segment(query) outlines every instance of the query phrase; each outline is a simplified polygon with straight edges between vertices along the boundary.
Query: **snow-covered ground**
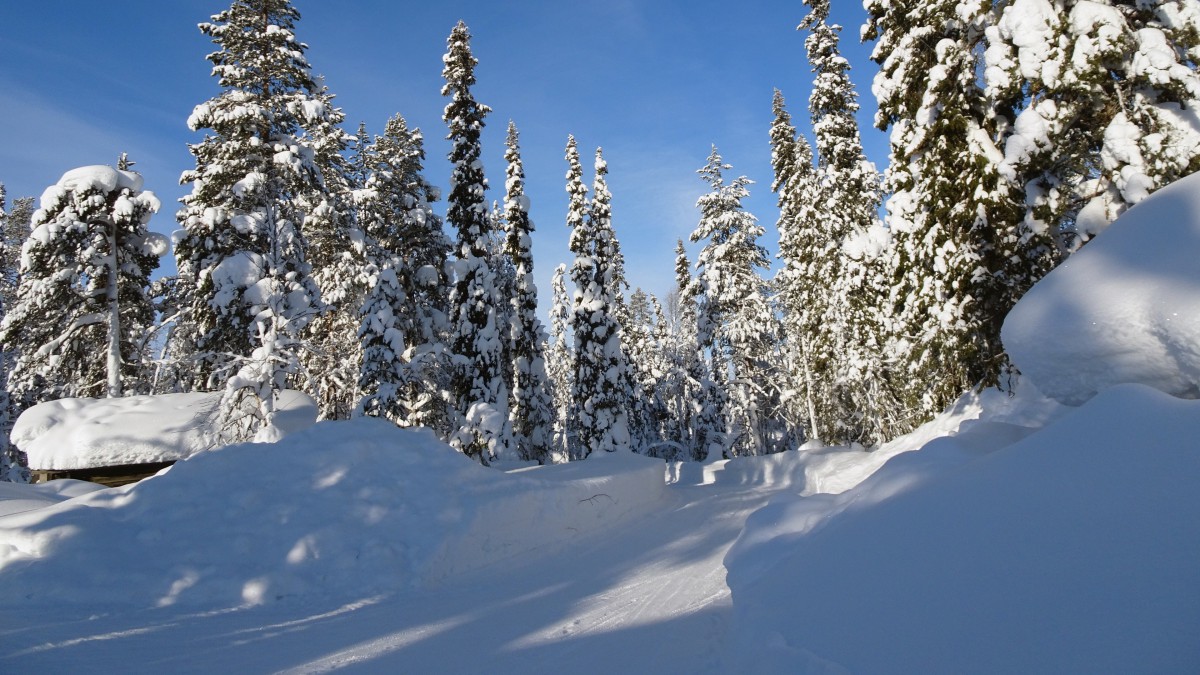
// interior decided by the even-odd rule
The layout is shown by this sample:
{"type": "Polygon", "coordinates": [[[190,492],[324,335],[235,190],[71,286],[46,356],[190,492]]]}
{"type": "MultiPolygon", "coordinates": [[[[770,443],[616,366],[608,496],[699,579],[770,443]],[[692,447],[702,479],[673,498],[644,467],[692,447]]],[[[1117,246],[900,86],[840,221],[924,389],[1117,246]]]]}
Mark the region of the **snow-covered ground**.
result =
{"type": "Polygon", "coordinates": [[[638,456],[605,454],[571,465],[497,470],[478,466],[421,431],[402,431],[377,420],[322,423],[272,444],[248,444],[200,453],[137,485],[95,491],[78,483],[0,488],[0,668],[0,672],[199,672],[702,673],[1200,672],[1200,401],[1178,397],[1194,394],[1194,320],[1163,321],[1163,290],[1187,290],[1179,307],[1197,307],[1200,242],[1180,240],[1192,252],[1152,264],[1131,261],[1174,218],[1200,224],[1200,189],[1165,190],[1132,210],[1044,283],[1008,322],[1004,334],[1017,365],[1030,373],[1011,396],[997,391],[970,394],[925,427],[872,452],[830,448],[701,464],[668,465],[638,456]],[[1072,311],[1048,311],[1045,304],[1136,268],[1143,282],[1107,286],[1108,303],[1067,302],[1072,311]],[[1130,358],[1163,349],[1180,367],[1164,374],[1161,358],[1130,358]]]}

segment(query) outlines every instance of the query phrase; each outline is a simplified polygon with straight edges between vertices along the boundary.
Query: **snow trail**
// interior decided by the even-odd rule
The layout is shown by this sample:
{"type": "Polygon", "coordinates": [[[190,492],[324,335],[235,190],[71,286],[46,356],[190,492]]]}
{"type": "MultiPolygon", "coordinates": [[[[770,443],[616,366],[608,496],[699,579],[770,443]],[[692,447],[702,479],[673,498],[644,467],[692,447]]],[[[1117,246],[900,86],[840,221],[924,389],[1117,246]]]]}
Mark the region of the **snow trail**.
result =
{"type": "Polygon", "coordinates": [[[669,500],[659,512],[563,544],[560,550],[527,554],[434,587],[336,605],[334,600],[298,600],[245,609],[198,613],[167,609],[72,615],[50,606],[18,617],[0,615],[0,671],[13,667],[36,672],[86,668],[91,672],[262,672],[321,673],[334,671],[475,673],[480,672],[721,672],[722,651],[732,609],[722,560],[751,513],[764,505],[779,487],[717,484],[669,487],[669,500]]]}

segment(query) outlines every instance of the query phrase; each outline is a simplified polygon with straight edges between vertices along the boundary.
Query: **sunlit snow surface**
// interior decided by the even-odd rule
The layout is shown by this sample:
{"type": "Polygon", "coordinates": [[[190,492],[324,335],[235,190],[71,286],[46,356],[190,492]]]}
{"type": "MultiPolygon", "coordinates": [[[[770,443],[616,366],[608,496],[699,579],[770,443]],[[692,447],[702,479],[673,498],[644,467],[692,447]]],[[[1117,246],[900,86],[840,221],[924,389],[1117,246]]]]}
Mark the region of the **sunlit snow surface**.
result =
{"type": "Polygon", "coordinates": [[[1008,315],[1002,331],[1003,345],[1016,366],[1048,396],[1078,405],[1106,387],[1121,383],[1142,383],[1176,395],[1197,396],[1200,383],[1200,173],[1164,188],[1114,222],[1110,227],[1039,282],[1008,315]]]}
{"type": "MultiPolygon", "coordinates": [[[[190,393],[93,399],[89,398],[69,398],[41,403],[27,410],[18,418],[11,435],[12,442],[28,455],[30,468],[44,470],[67,470],[120,465],[177,461],[221,445],[219,410],[222,392],[209,393],[190,393]]],[[[286,434],[312,426],[317,416],[316,404],[308,395],[296,391],[286,390],[279,393],[277,423],[286,434]]]]}

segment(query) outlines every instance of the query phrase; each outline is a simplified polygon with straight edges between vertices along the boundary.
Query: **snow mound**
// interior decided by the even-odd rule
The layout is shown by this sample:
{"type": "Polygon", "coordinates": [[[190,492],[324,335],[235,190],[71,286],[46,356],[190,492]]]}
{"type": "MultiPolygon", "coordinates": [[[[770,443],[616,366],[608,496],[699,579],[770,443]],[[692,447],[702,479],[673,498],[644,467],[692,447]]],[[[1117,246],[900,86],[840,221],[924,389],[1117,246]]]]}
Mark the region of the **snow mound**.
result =
{"type": "Polygon", "coordinates": [[[1007,316],[1002,333],[1003,344],[1015,364],[1049,397],[1076,406],[1105,388],[1120,383],[1142,383],[1172,394],[1195,398],[1200,392],[1200,241],[1200,173],[1167,186],[1124,214],[1099,236],[1036,284],[1007,316]]]}
{"type": "Polygon", "coordinates": [[[27,512],[55,504],[77,496],[104,489],[101,485],[84,481],[66,479],[37,484],[23,484],[7,482],[0,482],[0,517],[27,512]]]}
{"type": "Polygon", "coordinates": [[[726,560],[737,628],[732,655],[744,672],[779,673],[832,672],[893,673],[1030,672],[1188,672],[1200,661],[1200,510],[1200,456],[1194,440],[1200,432],[1200,402],[1181,400],[1137,384],[1112,387],[1034,434],[982,457],[967,444],[948,437],[896,458],[869,480],[843,495],[781,500],[754,514],[726,560]]]}
{"type": "MultiPolygon", "coordinates": [[[[12,443],[27,453],[31,469],[60,471],[119,465],[177,461],[221,445],[218,417],[222,392],[215,392],[97,399],[71,398],[41,403],[24,412],[18,419],[11,434],[12,443]]],[[[287,434],[312,426],[318,414],[315,402],[304,393],[288,390],[280,393],[278,404],[281,410],[277,423],[287,434]]]]}
{"type": "Polygon", "coordinates": [[[564,467],[550,466],[507,474],[479,465],[436,439],[429,430],[401,430],[379,419],[325,422],[273,444],[244,444],[201,453],[139,483],[89,494],[38,510],[0,518],[0,605],[27,602],[163,606],[177,604],[226,607],[258,604],[300,596],[362,597],[438,582],[648,511],[664,497],[662,462],[632,455],[608,456],[564,467]]]}

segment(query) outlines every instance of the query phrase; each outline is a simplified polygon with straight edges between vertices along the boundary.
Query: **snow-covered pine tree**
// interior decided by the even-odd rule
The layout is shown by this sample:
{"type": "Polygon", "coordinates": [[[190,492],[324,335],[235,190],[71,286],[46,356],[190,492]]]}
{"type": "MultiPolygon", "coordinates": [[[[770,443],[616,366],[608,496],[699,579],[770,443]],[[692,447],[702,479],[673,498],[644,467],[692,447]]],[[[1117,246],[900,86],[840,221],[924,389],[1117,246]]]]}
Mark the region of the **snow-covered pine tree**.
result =
{"type": "Polygon", "coordinates": [[[826,373],[821,367],[814,370],[818,417],[829,421],[818,425],[825,442],[861,441],[868,444],[877,439],[880,416],[887,413],[888,405],[871,395],[881,376],[879,322],[876,312],[885,288],[875,260],[884,231],[876,216],[880,201],[880,178],[873,164],[865,158],[856,117],[859,107],[856,93],[848,74],[849,64],[839,51],[840,26],[828,23],[829,0],[804,0],[812,10],[799,28],[811,30],[804,43],[815,76],[809,107],[812,118],[817,158],[818,208],[826,224],[823,238],[811,245],[819,247],[811,268],[813,278],[827,280],[829,300],[822,304],[825,320],[810,346],[814,353],[831,355],[832,389],[828,388],[826,373]]]}
{"type": "Polygon", "coordinates": [[[364,352],[357,385],[362,395],[356,413],[385,417],[402,426],[426,426],[448,437],[451,417],[442,393],[448,385],[446,344],[448,279],[444,273],[451,243],[442,230],[442,221],[429,205],[441,195],[422,175],[424,158],[423,137],[418,129],[409,129],[403,117],[396,115],[388,121],[383,135],[373,142],[356,163],[364,167],[366,186],[355,194],[364,241],[367,298],[361,309],[358,335],[364,352]]]}
{"type": "Polygon", "coordinates": [[[677,440],[688,452],[689,458],[698,461],[723,457],[728,446],[728,435],[724,432],[727,397],[714,380],[707,360],[703,358],[703,348],[699,330],[700,318],[698,299],[700,285],[691,273],[692,268],[682,241],[678,239],[676,249],[676,304],[672,350],[674,356],[669,378],[669,389],[663,396],[676,404],[670,417],[675,420],[675,434],[664,433],[665,440],[677,440]]]}
{"type": "Polygon", "coordinates": [[[899,408],[907,413],[887,421],[878,431],[885,436],[903,433],[934,416],[970,387],[996,385],[1008,366],[998,337],[1003,318],[1023,292],[1050,268],[1052,247],[1048,238],[1023,226],[1018,192],[997,173],[1000,153],[994,142],[1001,128],[987,101],[978,76],[984,33],[993,12],[991,4],[968,5],[952,0],[905,5],[881,2],[867,3],[871,17],[865,37],[879,39],[872,58],[882,65],[875,82],[880,108],[876,121],[881,130],[891,127],[892,164],[887,173],[888,223],[893,241],[889,254],[891,290],[885,307],[890,316],[886,351],[899,408]]]}
{"type": "Polygon", "coordinates": [[[443,112],[452,146],[449,158],[453,166],[448,204],[447,219],[457,230],[456,284],[452,296],[455,366],[451,384],[451,395],[461,419],[458,430],[450,438],[451,445],[484,463],[513,451],[507,408],[509,394],[504,385],[503,370],[503,339],[500,323],[502,308],[490,262],[490,243],[494,235],[485,197],[487,185],[481,160],[480,134],[490,108],[476,101],[470,89],[477,82],[473,70],[478,63],[470,49],[470,32],[461,20],[450,33],[444,62],[442,95],[452,98],[443,112]]]}
{"type": "Polygon", "coordinates": [[[1048,233],[1060,238],[1062,250],[1070,251],[1155,190],[1200,168],[1200,5],[1194,0],[1014,0],[1003,4],[1001,17],[987,28],[986,77],[989,95],[1012,122],[1003,147],[1002,171],[1025,189],[1025,220],[1038,235],[1048,233]]]}
{"type": "Polygon", "coordinates": [[[554,452],[557,459],[579,459],[583,455],[577,450],[576,433],[572,427],[574,416],[570,413],[573,403],[574,362],[573,353],[573,340],[570,329],[573,314],[571,300],[567,293],[565,281],[567,267],[560,264],[554,271],[551,284],[552,296],[549,343],[546,350],[546,368],[553,397],[554,411],[554,452]]]}
{"type": "Polygon", "coordinates": [[[43,193],[38,211],[33,215],[30,236],[23,246],[16,297],[0,325],[0,345],[18,355],[8,378],[8,391],[20,409],[40,401],[79,396],[123,396],[127,380],[135,379],[145,350],[144,335],[154,323],[154,313],[148,293],[149,278],[168,249],[165,237],[147,230],[147,222],[161,205],[152,192],[142,190],[142,177],[134,172],[103,166],[88,166],[69,171],[43,193]],[[97,351],[106,355],[104,359],[96,358],[97,351]]]}
{"type": "Polygon", "coordinates": [[[510,418],[519,454],[524,460],[534,460],[544,464],[551,460],[553,439],[554,404],[549,386],[543,349],[546,339],[544,328],[537,316],[538,298],[533,276],[533,264],[531,234],[535,228],[529,216],[529,201],[525,191],[525,176],[519,148],[519,136],[515,124],[509,121],[505,158],[507,162],[505,202],[505,220],[507,228],[506,252],[515,267],[515,292],[512,299],[513,320],[511,325],[510,344],[515,376],[512,393],[513,403],[510,418]]]}
{"type": "MultiPolygon", "coordinates": [[[[589,208],[575,138],[570,136],[566,156],[569,165],[567,190],[570,197],[566,224],[571,228],[570,247],[576,257],[570,272],[576,287],[573,309],[574,354],[575,374],[573,386],[574,405],[571,410],[581,452],[585,457],[593,452],[628,450],[630,446],[628,411],[628,365],[621,342],[620,327],[613,313],[615,304],[612,294],[613,237],[607,198],[589,208]]],[[[596,185],[604,189],[603,174],[607,171],[601,153],[597,150],[596,169],[596,185]]]]}
{"type": "Polygon", "coordinates": [[[223,407],[231,434],[269,439],[274,437],[275,396],[298,371],[304,326],[322,309],[318,290],[310,275],[304,231],[306,218],[327,196],[320,160],[328,151],[328,128],[341,122],[342,116],[311,76],[304,44],[295,39],[294,26],[300,15],[287,0],[235,0],[231,7],[199,27],[219,48],[208,56],[223,92],[196,107],[188,121],[190,128],[209,132],[201,142],[190,146],[197,168],[185,172],[180,180],[193,186],[177,216],[183,231],[176,244],[182,316],[174,336],[191,363],[193,388],[206,389],[225,385],[227,395],[223,407]]]}
{"type": "Polygon", "coordinates": [[[777,224],[780,236],[778,256],[783,262],[775,281],[783,326],[785,367],[781,375],[785,380],[781,413],[794,433],[805,435],[809,441],[821,443],[823,429],[831,429],[834,420],[819,415],[818,410],[831,411],[836,408],[826,399],[819,407],[817,401],[833,391],[831,355],[812,348],[820,340],[824,316],[831,301],[826,280],[816,276],[823,262],[822,255],[829,255],[828,234],[815,207],[819,194],[812,152],[807,140],[796,132],[781,91],[775,90],[773,101],[774,118],[770,130],[774,179],[772,186],[780,212],[777,224]]]}
{"type": "Polygon", "coordinates": [[[323,311],[309,322],[304,333],[306,348],[301,353],[304,389],[317,401],[321,419],[348,419],[358,400],[357,379],[361,357],[358,336],[359,314],[366,292],[360,272],[364,265],[363,237],[355,208],[354,191],[362,186],[353,182],[351,165],[342,153],[346,146],[346,135],[339,125],[344,116],[332,106],[332,96],[322,86],[315,96],[321,105],[336,112],[323,119],[318,118],[307,131],[325,190],[302,193],[298,202],[307,215],[304,224],[308,263],[324,304],[323,311]]]}
{"type": "MultiPolygon", "coordinates": [[[[33,211],[33,198],[17,198],[10,212],[7,206],[5,186],[0,182],[0,322],[16,303],[20,277],[21,248],[29,235],[33,211]]],[[[4,348],[0,353],[0,385],[5,385],[0,391],[0,482],[29,483],[30,475],[23,454],[10,444],[9,437],[19,411],[7,390],[6,382],[15,364],[16,352],[4,348]]]]}
{"type": "Polygon", "coordinates": [[[699,289],[701,293],[700,320],[702,345],[711,350],[712,372],[725,375],[729,400],[725,412],[730,442],[726,450],[729,455],[759,455],[778,450],[772,439],[768,387],[775,380],[773,369],[776,328],[765,284],[759,271],[769,269],[768,253],[757,241],[765,233],[752,214],[744,210],[741,201],[749,195],[748,187],[752,182],[743,175],[726,184],[722,173],[732,166],[725,164],[714,145],[705,167],[697,171],[712,190],[698,199],[697,206],[701,212],[699,223],[691,236],[693,242],[705,242],[697,260],[699,289]]]}
{"type": "Polygon", "coordinates": [[[505,210],[498,201],[493,201],[489,216],[491,223],[491,235],[488,242],[488,259],[494,282],[498,304],[496,322],[501,340],[500,371],[504,389],[508,394],[507,409],[511,412],[514,401],[513,390],[515,386],[516,374],[512,338],[517,319],[514,310],[513,300],[517,295],[517,274],[515,262],[509,253],[508,245],[509,233],[505,210]]]}
{"type": "Polygon", "coordinates": [[[605,260],[602,273],[608,285],[607,299],[618,336],[619,352],[611,355],[616,369],[624,373],[624,381],[617,384],[617,399],[625,401],[627,426],[630,436],[631,448],[641,449],[640,443],[651,433],[647,427],[650,423],[649,412],[638,388],[640,377],[633,362],[628,357],[623,327],[630,323],[630,309],[625,297],[625,291],[629,287],[624,268],[624,257],[612,223],[612,195],[607,185],[608,166],[601,148],[596,149],[594,161],[593,195],[589,215],[597,235],[596,256],[605,260]]]}
{"type": "Polygon", "coordinates": [[[622,330],[622,343],[627,355],[632,394],[629,409],[630,430],[633,446],[639,453],[661,457],[672,457],[676,454],[674,446],[662,446],[661,424],[664,413],[659,384],[663,374],[659,366],[661,359],[655,308],[658,304],[656,298],[637,287],[631,295],[626,306],[626,318],[622,330]]]}

